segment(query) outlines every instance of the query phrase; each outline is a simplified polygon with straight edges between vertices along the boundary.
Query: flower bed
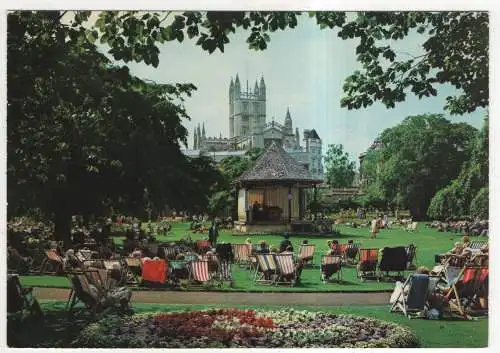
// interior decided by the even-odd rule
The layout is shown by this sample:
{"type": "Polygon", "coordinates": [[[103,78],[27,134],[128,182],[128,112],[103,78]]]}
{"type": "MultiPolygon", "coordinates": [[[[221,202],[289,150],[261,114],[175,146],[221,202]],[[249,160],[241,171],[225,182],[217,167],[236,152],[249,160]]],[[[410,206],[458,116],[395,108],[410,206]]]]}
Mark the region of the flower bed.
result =
{"type": "Polygon", "coordinates": [[[407,328],[395,324],[373,319],[346,315],[338,315],[331,313],[289,310],[271,311],[262,311],[231,309],[213,309],[209,310],[162,313],[147,313],[124,317],[110,316],[90,325],[82,331],[74,343],[75,347],[117,348],[121,347],[192,348],[236,348],[259,347],[265,348],[282,347],[288,348],[335,347],[355,347],[359,348],[378,347],[415,347],[419,345],[416,336],[407,328]]]}

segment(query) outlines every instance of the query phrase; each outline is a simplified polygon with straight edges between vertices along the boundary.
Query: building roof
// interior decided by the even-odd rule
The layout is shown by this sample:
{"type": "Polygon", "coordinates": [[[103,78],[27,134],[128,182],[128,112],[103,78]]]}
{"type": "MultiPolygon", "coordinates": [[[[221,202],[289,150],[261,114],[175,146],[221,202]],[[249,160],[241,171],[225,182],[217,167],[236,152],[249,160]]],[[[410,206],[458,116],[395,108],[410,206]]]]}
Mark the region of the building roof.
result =
{"type": "Polygon", "coordinates": [[[316,184],[321,183],[323,180],[313,177],[305,167],[299,163],[296,159],[291,156],[280,146],[273,142],[256,161],[254,165],[240,176],[237,180],[237,182],[258,182],[281,181],[300,182],[316,184]]]}
{"type": "Polygon", "coordinates": [[[304,137],[307,138],[316,139],[320,139],[318,134],[315,129],[311,129],[313,130],[304,130],[304,137]]]}

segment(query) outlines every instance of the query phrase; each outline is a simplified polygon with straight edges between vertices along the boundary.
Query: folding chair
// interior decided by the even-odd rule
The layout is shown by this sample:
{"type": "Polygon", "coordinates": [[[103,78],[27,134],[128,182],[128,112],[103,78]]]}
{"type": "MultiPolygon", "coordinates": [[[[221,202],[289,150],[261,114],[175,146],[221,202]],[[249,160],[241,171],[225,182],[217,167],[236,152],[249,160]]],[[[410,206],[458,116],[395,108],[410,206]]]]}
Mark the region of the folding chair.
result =
{"type": "Polygon", "coordinates": [[[275,281],[277,267],[275,259],[275,254],[254,254],[257,262],[257,267],[255,271],[254,282],[256,283],[269,284],[273,284],[275,281]]]}
{"type": "Polygon", "coordinates": [[[141,276],[142,262],[140,258],[132,257],[126,257],[124,258],[125,266],[125,273],[126,283],[129,284],[135,284],[139,283],[139,277],[141,276]]]}
{"type": "Polygon", "coordinates": [[[298,257],[303,261],[305,267],[306,266],[314,266],[314,256],[316,244],[311,244],[303,245],[305,244],[299,246],[299,253],[298,257]]]}
{"type": "Polygon", "coordinates": [[[159,284],[163,285],[167,282],[168,264],[165,260],[161,259],[156,260],[150,259],[146,259],[142,261],[142,282],[153,284],[159,284]]]}
{"type": "Polygon", "coordinates": [[[73,272],[69,274],[69,279],[71,284],[71,288],[69,297],[66,305],[66,309],[71,316],[75,307],[79,302],[84,303],[85,309],[90,311],[92,315],[94,315],[101,310],[103,301],[100,293],[96,287],[92,293],[90,285],[91,282],[85,272],[73,272]]]}
{"type": "Polygon", "coordinates": [[[251,256],[250,248],[248,244],[232,244],[233,251],[234,253],[234,257],[235,263],[236,263],[240,266],[244,267],[248,267],[250,263],[250,254],[251,256]]]}
{"type": "Polygon", "coordinates": [[[361,245],[360,243],[353,243],[349,244],[346,244],[346,247],[342,254],[344,262],[345,265],[350,266],[355,266],[357,263],[357,259],[361,245]]]}
{"type": "Polygon", "coordinates": [[[391,307],[390,312],[400,311],[410,319],[410,314],[421,313],[425,310],[429,288],[429,276],[424,274],[414,274],[409,276],[407,280],[406,280],[391,307]]]}
{"type": "Polygon", "coordinates": [[[408,256],[405,247],[395,247],[391,248],[387,247],[383,249],[382,256],[378,265],[379,277],[380,279],[385,278],[402,278],[405,270],[406,272],[407,266],[408,256]],[[391,276],[389,272],[395,272],[398,274],[395,276],[391,276]]]}
{"type": "Polygon", "coordinates": [[[476,250],[475,249],[479,250],[488,244],[488,241],[471,241],[468,246],[468,248],[472,249],[476,250]]]}
{"type": "Polygon", "coordinates": [[[177,248],[172,246],[168,246],[170,247],[164,247],[162,248],[164,252],[164,259],[167,260],[175,260],[177,253],[177,248]]]}
{"type": "Polygon", "coordinates": [[[114,278],[117,282],[117,284],[122,284],[125,282],[126,276],[126,272],[123,267],[122,262],[119,260],[103,260],[103,266],[108,272],[110,276],[114,278]]]}
{"type": "Polygon", "coordinates": [[[342,257],[337,255],[322,255],[321,260],[321,266],[320,268],[321,278],[324,283],[328,280],[335,274],[337,274],[337,281],[342,283],[342,257]]]}
{"type": "Polygon", "coordinates": [[[64,261],[63,260],[56,252],[55,250],[45,250],[46,257],[44,259],[40,267],[40,271],[38,272],[42,273],[55,274],[63,272],[64,261]],[[48,267],[51,267],[52,266],[54,271],[48,271],[48,267]]]}
{"type": "Polygon", "coordinates": [[[297,276],[296,269],[293,257],[293,254],[275,254],[274,257],[276,265],[276,272],[277,276],[274,285],[283,284],[290,284],[290,286],[294,286],[296,281],[297,276]]]}
{"type": "Polygon", "coordinates": [[[216,248],[216,252],[218,256],[220,261],[219,278],[221,282],[229,282],[230,287],[234,285],[232,276],[231,265],[235,260],[235,255],[231,244],[224,243],[222,244],[217,244],[216,248]]]}
{"type": "Polygon", "coordinates": [[[417,248],[412,244],[407,247],[406,246],[407,262],[406,270],[408,271],[412,271],[416,269],[417,267],[417,263],[416,252],[417,248]]]}
{"type": "Polygon", "coordinates": [[[180,286],[181,282],[182,279],[187,280],[189,277],[189,272],[187,266],[188,262],[184,260],[172,260],[170,261],[169,262],[169,271],[170,269],[169,281],[174,285],[180,286]]]}
{"type": "Polygon", "coordinates": [[[192,287],[208,285],[212,285],[213,280],[210,274],[208,261],[204,260],[197,260],[189,263],[188,265],[189,273],[188,286],[192,287]]]}
{"type": "Polygon", "coordinates": [[[43,314],[39,304],[35,297],[33,295],[33,287],[22,287],[17,274],[8,274],[7,283],[7,314],[8,318],[17,318],[22,320],[26,313],[30,316],[36,318],[40,318],[43,314]]]}
{"type": "Polygon", "coordinates": [[[487,267],[464,267],[459,276],[459,280],[452,285],[445,297],[449,305],[450,311],[458,311],[464,318],[471,319],[471,316],[465,312],[469,308],[476,298],[478,292],[486,283],[489,271],[487,267]]]}
{"type": "Polygon", "coordinates": [[[408,231],[414,232],[416,231],[418,226],[418,222],[412,222],[409,224],[408,225],[406,229],[408,231]]]}
{"type": "Polygon", "coordinates": [[[360,249],[359,254],[359,262],[357,266],[357,277],[362,281],[366,279],[379,279],[376,273],[377,269],[378,259],[378,253],[379,249],[372,248],[370,249],[360,249]]]}

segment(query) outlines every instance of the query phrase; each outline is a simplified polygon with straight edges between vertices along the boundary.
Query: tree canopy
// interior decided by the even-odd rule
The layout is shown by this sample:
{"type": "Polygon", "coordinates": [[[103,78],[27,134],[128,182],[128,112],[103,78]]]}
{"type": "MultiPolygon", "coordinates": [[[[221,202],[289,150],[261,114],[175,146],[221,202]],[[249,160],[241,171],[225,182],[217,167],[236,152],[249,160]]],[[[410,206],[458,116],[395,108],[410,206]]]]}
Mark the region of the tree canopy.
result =
{"type": "Polygon", "coordinates": [[[183,97],[189,96],[195,88],[192,84],[158,84],[144,81],[130,75],[128,68],[115,66],[89,42],[83,29],[60,24],[60,12],[15,12],[8,15],[8,83],[7,169],[9,216],[24,212],[30,208],[40,208],[48,217],[54,217],[58,239],[66,240],[69,235],[69,224],[72,214],[100,214],[111,205],[125,212],[144,212],[146,202],[159,210],[167,203],[175,207],[186,205],[186,200],[195,199],[201,185],[196,179],[196,170],[202,169],[203,175],[197,178],[205,181],[207,169],[186,159],[180,149],[180,144],[185,144],[187,132],[181,121],[189,118],[182,105],[183,97]]]}
{"type": "MultiPolygon", "coordinates": [[[[446,97],[447,102],[444,108],[452,114],[464,114],[489,105],[489,18],[487,12],[359,12],[355,13],[333,12],[310,12],[309,16],[314,18],[320,28],[336,30],[338,38],[360,40],[356,50],[357,59],[363,68],[346,78],[343,87],[345,95],[341,100],[341,106],[351,109],[359,109],[379,101],[389,108],[405,100],[409,92],[420,98],[437,95],[438,85],[447,83],[458,89],[461,94],[446,97]],[[402,57],[394,47],[396,41],[405,39],[410,35],[422,35],[421,53],[411,57],[402,57]]],[[[145,62],[154,66],[158,65],[159,44],[169,41],[183,42],[187,38],[193,40],[204,50],[211,53],[218,49],[222,52],[237,29],[250,32],[246,40],[250,49],[265,50],[269,44],[271,32],[296,28],[300,12],[209,12],[157,13],[102,11],[91,28],[85,31],[90,42],[98,40],[110,46],[109,53],[117,60],[145,62]]],[[[72,25],[79,26],[88,19],[89,12],[77,12],[72,25]]]]}
{"type": "Polygon", "coordinates": [[[368,152],[362,163],[362,174],[367,180],[368,184],[365,188],[366,192],[373,192],[376,199],[382,196],[388,203],[401,208],[409,208],[413,217],[420,219],[425,217],[430,201],[437,191],[442,188],[459,175],[463,163],[470,158],[473,143],[476,130],[470,125],[463,123],[454,124],[439,115],[408,116],[403,122],[392,128],[384,130],[379,138],[379,147],[368,152]]]}
{"type": "Polygon", "coordinates": [[[352,187],[355,175],[355,162],[350,160],[349,154],[343,150],[343,146],[340,144],[338,145],[329,145],[326,156],[324,161],[326,173],[327,182],[330,187],[337,188],[341,188],[352,187]]]}

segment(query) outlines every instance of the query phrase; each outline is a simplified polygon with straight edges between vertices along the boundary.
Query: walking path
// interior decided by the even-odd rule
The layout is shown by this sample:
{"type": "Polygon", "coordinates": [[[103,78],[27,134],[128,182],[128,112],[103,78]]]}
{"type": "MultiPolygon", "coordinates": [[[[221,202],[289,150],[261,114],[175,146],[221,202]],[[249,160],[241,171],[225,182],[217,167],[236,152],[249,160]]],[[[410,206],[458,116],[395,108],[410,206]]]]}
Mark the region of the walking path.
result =
{"type": "MultiPolygon", "coordinates": [[[[390,293],[277,293],[255,293],[233,292],[193,292],[171,291],[133,291],[132,302],[139,303],[162,304],[227,304],[234,305],[238,304],[243,305],[283,305],[287,306],[296,305],[327,306],[356,305],[370,305],[389,304],[390,293]]],[[[35,287],[34,292],[36,298],[44,300],[67,300],[69,296],[69,289],[55,288],[45,288],[35,287]]]]}

